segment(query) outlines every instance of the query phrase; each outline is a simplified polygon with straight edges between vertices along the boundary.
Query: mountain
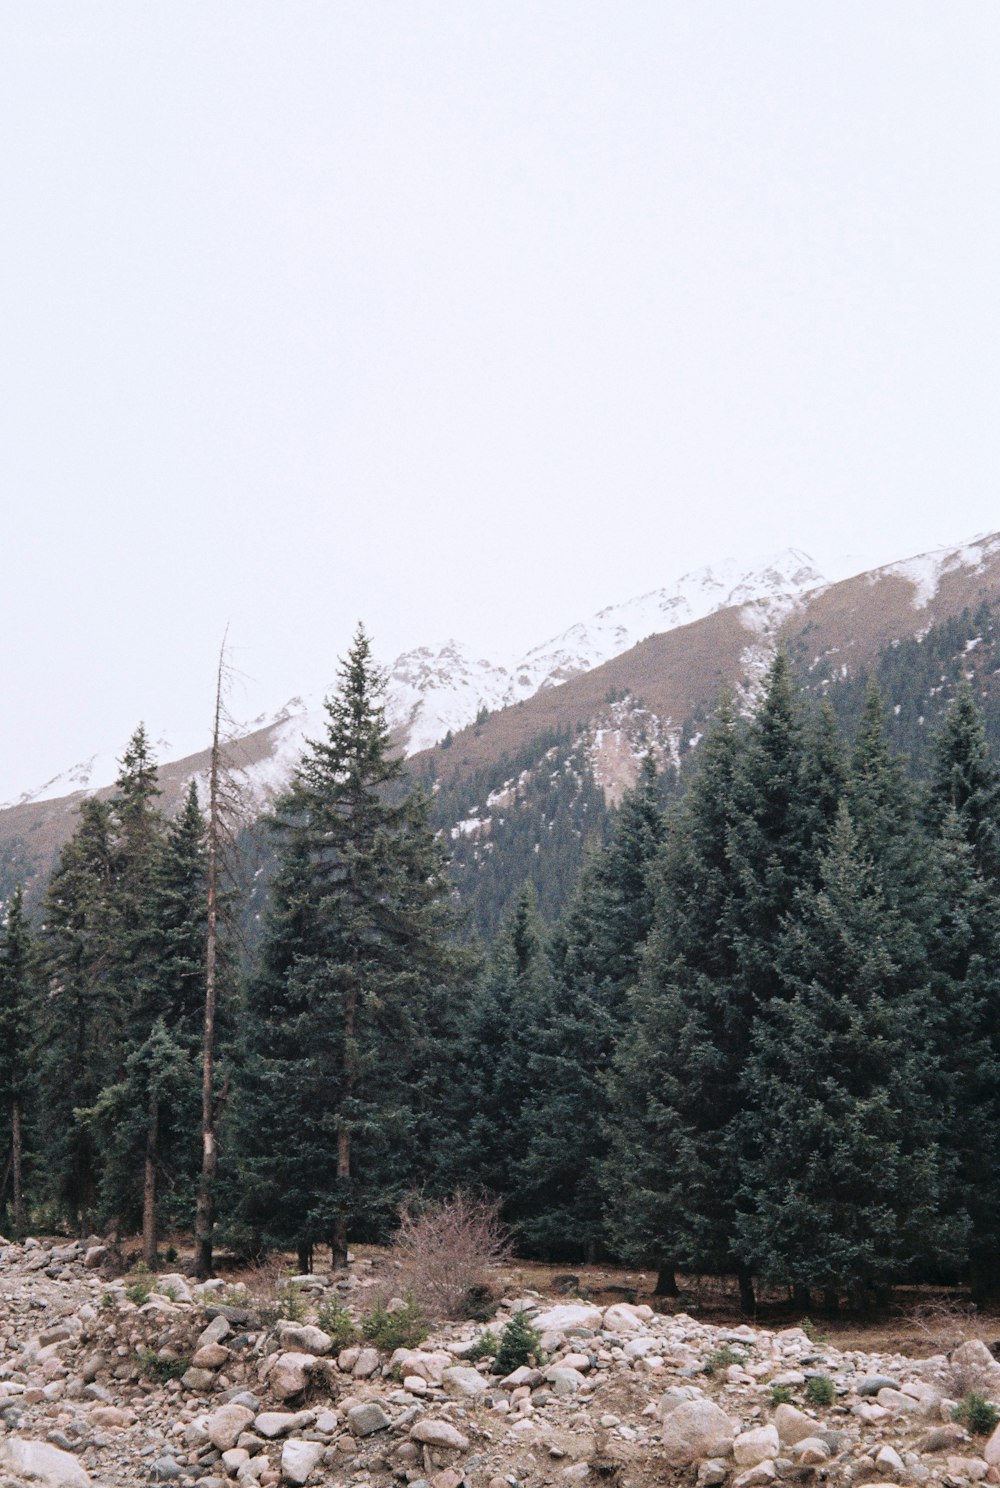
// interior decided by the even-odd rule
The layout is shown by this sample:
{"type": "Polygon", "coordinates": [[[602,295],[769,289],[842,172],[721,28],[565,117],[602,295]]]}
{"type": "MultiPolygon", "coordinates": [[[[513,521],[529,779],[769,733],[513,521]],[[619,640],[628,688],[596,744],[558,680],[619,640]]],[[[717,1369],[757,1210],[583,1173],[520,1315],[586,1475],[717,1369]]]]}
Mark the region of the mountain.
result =
{"type": "MultiPolygon", "coordinates": [[[[408,651],[389,668],[388,717],[414,773],[433,793],[437,825],[450,835],[460,871],[504,880],[534,876],[542,888],[567,879],[588,835],[603,832],[604,815],[634,780],[639,757],[651,748],[661,761],[678,765],[698,740],[721,686],[733,687],[749,708],[776,644],[785,645],[815,692],[834,691],[880,665],[887,649],[920,646],[934,628],[1000,602],[1000,533],[832,582],[820,574],[805,553],[792,549],[758,565],[727,564],[682,576],[674,585],[604,609],[509,664],[474,658],[455,641],[408,651]]],[[[111,782],[114,766],[101,756],[0,811],[0,895],[17,875],[39,881],[71,829],[80,795],[111,782]]],[[[294,697],[280,712],[243,736],[234,747],[254,803],[261,808],[286,781],[306,739],[323,732],[322,699],[294,697]]],[[[166,763],[160,773],[167,810],[208,767],[206,753],[166,763]]],[[[559,892],[545,906],[557,913],[559,892]]]]}

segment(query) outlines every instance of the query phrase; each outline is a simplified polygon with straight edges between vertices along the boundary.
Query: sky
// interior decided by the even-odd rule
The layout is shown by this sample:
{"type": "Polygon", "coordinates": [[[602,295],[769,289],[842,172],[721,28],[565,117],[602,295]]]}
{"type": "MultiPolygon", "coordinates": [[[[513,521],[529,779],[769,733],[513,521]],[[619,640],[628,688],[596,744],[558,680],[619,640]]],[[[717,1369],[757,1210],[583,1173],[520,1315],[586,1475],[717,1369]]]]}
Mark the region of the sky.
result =
{"type": "Polygon", "coordinates": [[[359,617],[383,658],[452,636],[504,663],[605,605],[662,586],[693,566],[799,546],[823,569],[886,562],[1000,528],[1000,205],[996,83],[1000,12],[993,0],[812,0],[597,0],[441,0],[173,0],[167,5],[0,0],[0,534],[6,639],[1,660],[0,800],[10,799],[98,749],[122,748],[139,718],[185,753],[206,740],[216,655],[226,627],[240,681],[232,705],[248,719],[329,683],[359,617]]]}

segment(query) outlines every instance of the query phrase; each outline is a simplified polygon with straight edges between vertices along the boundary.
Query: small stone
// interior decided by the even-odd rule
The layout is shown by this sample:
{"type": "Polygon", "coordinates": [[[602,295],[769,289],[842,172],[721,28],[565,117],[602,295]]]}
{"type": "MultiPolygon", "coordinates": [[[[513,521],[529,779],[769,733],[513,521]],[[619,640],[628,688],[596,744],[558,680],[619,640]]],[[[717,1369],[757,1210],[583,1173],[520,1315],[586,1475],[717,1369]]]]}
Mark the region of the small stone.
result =
{"type": "Polygon", "coordinates": [[[254,1429],[263,1437],[270,1440],[287,1434],[293,1430],[314,1423],[314,1414],[308,1410],[301,1412],[264,1412],[257,1415],[254,1420],[254,1429]]]}
{"type": "Polygon", "coordinates": [[[727,1481],[729,1466],[725,1459],[717,1458],[710,1458],[701,1463],[698,1470],[697,1482],[700,1488],[716,1488],[727,1481]]]}
{"type": "Polygon", "coordinates": [[[733,1488],[761,1488],[765,1485],[773,1483],[777,1476],[777,1470],[775,1464],[772,1460],[766,1460],[749,1468],[734,1478],[733,1483],[733,1488]]]}
{"type": "Polygon", "coordinates": [[[354,1435],[363,1437],[387,1428],[390,1424],[390,1419],[380,1405],[376,1402],[370,1401],[352,1407],[348,1412],[347,1418],[350,1429],[354,1435]]]}

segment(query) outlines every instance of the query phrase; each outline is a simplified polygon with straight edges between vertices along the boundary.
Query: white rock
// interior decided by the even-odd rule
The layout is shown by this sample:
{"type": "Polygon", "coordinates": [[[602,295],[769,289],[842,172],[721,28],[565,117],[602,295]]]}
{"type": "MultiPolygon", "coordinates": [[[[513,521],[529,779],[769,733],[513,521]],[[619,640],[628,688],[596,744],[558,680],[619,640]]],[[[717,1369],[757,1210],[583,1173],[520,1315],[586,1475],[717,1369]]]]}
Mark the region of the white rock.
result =
{"type": "Polygon", "coordinates": [[[876,1397],[878,1405],[894,1414],[916,1414],[919,1408],[916,1400],[899,1390],[888,1388],[882,1388],[876,1397]]]}
{"type": "Polygon", "coordinates": [[[602,1314],[599,1308],[586,1304],[562,1304],[547,1310],[531,1320],[532,1326],[542,1333],[564,1333],[572,1328],[580,1327],[599,1331],[602,1325],[602,1314]]]}
{"type": "Polygon", "coordinates": [[[829,1459],[831,1455],[830,1448],[822,1438],[816,1437],[806,1437],[797,1442],[791,1449],[792,1456],[795,1461],[807,1466],[817,1465],[829,1459]]]}
{"type": "Polygon", "coordinates": [[[380,1366],[380,1358],[377,1350],[373,1348],[363,1348],[360,1353],[351,1371],[354,1378],[369,1378],[376,1373],[380,1366]]]}
{"type": "Polygon", "coordinates": [[[948,1474],[974,1482],[979,1482],[986,1476],[990,1469],[990,1465],[984,1460],[980,1458],[969,1458],[957,1456],[949,1456],[946,1460],[948,1474]]]}
{"type": "Polygon", "coordinates": [[[312,1411],[303,1411],[299,1412],[262,1412],[254,1418],[254,1430],[262,1437],[273,1440],[294,1430],[313,1424],[315,1417],[312,1411]]]}
{"type": "Polygon", "coordinates": [[[36,1479],[50,1488],[90,1488],[91,1478],[74,1456],[48,1443],[23,1439],[17,1436],[8,1436],[0,1442],[0,1466],[24,1477],[36,1479]]]}
{"type": "Polygon", "coordinates": [[[613,1333],[639,1333],[645,1330],[645,1320],[639,1316],[635,1307],[629,1304],[621,1303],[608,1307],[603,1316],[603,1328],[607,1331],[613,1333]]]}
{"type": "Polygon", "coordinates": [[[300,1439],[290,1439],[283,1443],[280,1463],[282,1476],[286,1482],[297,1485],[305,1484],[310,1474],[318,1465],[323,1456],[324,1448],[321,1443],[311,1442],[300,1439]]]}
{"type": "Polygon", "coordinates": [[[319,1356],[328,1355],[332,1349],[332,1339],[321,1329],[315,1325],[284,1322],[278,1327],[278,1336],[283,1349],[319,1356]]]}
{"type": "Polygon", "coordinates": [[[240,1436],[254,1418],[254,1413],[248,1407],[230,1403],[222,1406],[208,1418],[207,1428],[210,1441],[221,1453],[235,1446],[240,1436]]]}

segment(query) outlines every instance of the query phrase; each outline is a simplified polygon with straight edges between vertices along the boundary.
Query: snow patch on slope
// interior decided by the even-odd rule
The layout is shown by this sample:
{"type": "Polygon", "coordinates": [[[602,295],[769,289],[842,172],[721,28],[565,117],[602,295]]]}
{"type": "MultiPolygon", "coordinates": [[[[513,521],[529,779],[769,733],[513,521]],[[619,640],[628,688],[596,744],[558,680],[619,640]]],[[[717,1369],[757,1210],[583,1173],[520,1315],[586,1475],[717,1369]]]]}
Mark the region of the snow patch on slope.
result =
{"type": "Polygon", "coordinates": [[[902,577],[915,587],[912,602],[914,609],[924,609],[934,598],[945,575],[959,570],[981,572],[990,558],[1000,552],[1000,533],[977,538],[959,548],[936,550],[874,570],[868,577],[868,583],[874,583],[885,576],[902,577]]]}

